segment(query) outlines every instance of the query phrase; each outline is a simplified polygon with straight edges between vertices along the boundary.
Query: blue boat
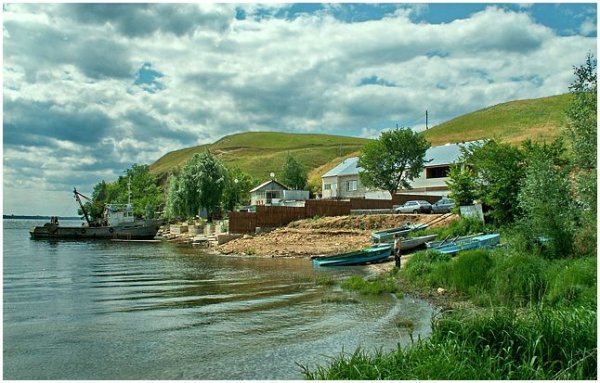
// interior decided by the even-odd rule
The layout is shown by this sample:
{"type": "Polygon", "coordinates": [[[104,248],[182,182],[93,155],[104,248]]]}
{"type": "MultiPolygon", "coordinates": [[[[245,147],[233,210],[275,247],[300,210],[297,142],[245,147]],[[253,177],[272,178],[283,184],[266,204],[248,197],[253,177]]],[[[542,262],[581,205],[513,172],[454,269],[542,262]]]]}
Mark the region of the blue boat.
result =
{"type": "Polygon", "coordinates": [[[385,260],[392,255],[392,244],[380,244],[356,251],[330,256],[318,256],[312,257],[313,266],[343,266],[356,265],[377,262],[385,260]]]}
{"type": "Polygon", "coordinates": [[[461,251],[474,249],[479,248],[491,248],[495,246],[499,243],[500,238],[500,234],[489,234],[474,236],[468,238],[458,239],[452,242],[435,247],[432,249],[438,252],[445,254],[453,254],[461,251]]]}
{"type": "Polygon", "coordinates": [[[398,236],[406,237],[411,231],[420,230],[427,228],[429,226],[426,224],[407,224],[398,228],[394,228],[390,229],[373,232],[372,231],[371,236],[372,240],[376,243],[386,243],[393,242],[395,237],[398,236]]]}

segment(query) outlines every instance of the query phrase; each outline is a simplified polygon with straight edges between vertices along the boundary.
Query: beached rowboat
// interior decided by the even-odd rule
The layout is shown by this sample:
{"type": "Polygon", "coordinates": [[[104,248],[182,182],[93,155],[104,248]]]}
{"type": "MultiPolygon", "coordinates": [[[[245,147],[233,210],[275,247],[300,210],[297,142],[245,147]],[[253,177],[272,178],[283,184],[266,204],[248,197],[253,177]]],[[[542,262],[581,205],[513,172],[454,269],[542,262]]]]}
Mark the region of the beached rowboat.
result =
{"type": "Polygon", "coordinates": [[[423,230],[429,226],[426,224],[407,224],[400,227],[384,230],[373,232],[372,231],[371,236],[372,240],[376,243],[388,243],[393,242],[396,236],[400,236],[404,237],[408,235],[412,231],[419,230],[423,230]]]}
{"type": "Polygon", "coordinates": [[[380,244],[374,246],[355,251],[340,254],[331,256],[317,256],[311,258],[314,266],[343,266],[356,265],[377,262],[385,260],[391,256],[392,252],[392,244],[380,244]]]}
{"type": "Polygon", "coordinates": [[[457,239],[453,242],[446,244],[433,248],[436,251],[445,254],[453,254],[461,251],[474,249],[479,248],[491,248],[495,246],[499,243],[500,238],[500,234],[484,234],[486,235],[470,236],[470,238],[457,239]]]}

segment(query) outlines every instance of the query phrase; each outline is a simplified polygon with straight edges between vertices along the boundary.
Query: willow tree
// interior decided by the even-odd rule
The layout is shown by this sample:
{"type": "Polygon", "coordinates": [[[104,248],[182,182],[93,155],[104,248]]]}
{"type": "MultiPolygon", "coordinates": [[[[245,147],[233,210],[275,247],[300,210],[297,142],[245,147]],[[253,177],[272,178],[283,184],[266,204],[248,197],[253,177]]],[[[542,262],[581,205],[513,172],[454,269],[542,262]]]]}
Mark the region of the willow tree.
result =
{"type": "Polygon", "coordinates": [[[359,173],[360,181],[367,187],[373,187],[387,191],[393,196],[399,189],[411,189],[410,182],[416,178],[424,168],[426,162],[425,155],[430,143],[420,134],[415,132],[408,128],[401,128],[382,132],[379,138],[366,144],[359,159],[358,166],[365,169],[359,173]]]}

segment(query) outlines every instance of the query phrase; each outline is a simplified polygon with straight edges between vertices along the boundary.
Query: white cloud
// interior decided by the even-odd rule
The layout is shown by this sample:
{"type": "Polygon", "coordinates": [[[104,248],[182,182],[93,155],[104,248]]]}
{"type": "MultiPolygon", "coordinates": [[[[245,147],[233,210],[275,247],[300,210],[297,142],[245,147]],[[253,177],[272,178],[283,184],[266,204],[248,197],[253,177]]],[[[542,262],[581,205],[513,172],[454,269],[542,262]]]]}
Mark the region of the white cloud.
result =
{"type": "MultiPolygon", "coordinates": [[[[351,23],[335,19],[331,13],[344,4],[337,4],[316,13],[300,15],[292,19],[273,18],[269,15],[288,11],[290,5],[238,5],[246,14],[244,21],[235,19],[235,5],[186,6],[179,11],[176,5],[121,7],[117,13],[110,6],[94,9],[72,4],[9,4],[4,11],[5,187],[5,210],[17,205],[19,195],[6,194],[7,185],[36,186],[49,190],[75,184],[91,190],[91,185],[103,178],[115,177],[132,163],[151,163],[170,150],[214,141],[227,134],[250,130],[277,130],[303,132],[346,132],[350,135],[376,137],[383,121],[410,121],[428,108],[438,123],[470,111],[509,100],[546,96],[567,92],[574,66],[582,63],[588,51],[595,52],[596,39],[578,36],[564,37],[537,23],[525,12],[513,12],[491,7],[466,19],[440,24],[414,23],[409,17],[427,8],[403,8],[379,20],[351,23]],[[164,76],[159,79],[164,88],[150,94],[134,83],[138,70],[146,63],[164,76]],[[141,15],[156,22],[149,26],[141,22],[141,15]],[[381,80],[376,84],[363,84],[369,77],[381,80]],[[23,153],[28,153],[29,162],[19,162],[23,153]],[[20,165],[26,177],[14,171],[20,165]]],[[[596,26],[583,23],[582,33],[596,26]]]]}

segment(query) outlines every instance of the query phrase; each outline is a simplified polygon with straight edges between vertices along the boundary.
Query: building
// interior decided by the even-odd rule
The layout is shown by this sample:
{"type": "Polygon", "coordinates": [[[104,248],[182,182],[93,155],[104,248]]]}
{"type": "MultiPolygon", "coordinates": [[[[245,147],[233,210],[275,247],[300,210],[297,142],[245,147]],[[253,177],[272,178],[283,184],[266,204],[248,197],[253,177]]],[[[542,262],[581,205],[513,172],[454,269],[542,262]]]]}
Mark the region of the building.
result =
{"type": "Polygon", "coordinates": [[[284,198],[283,192],[289,190],[289,188],[276,180],[272,179],[261,184],[256,187],[250,191],[251,199],[251,205],[271,205],[274,201],[277,202],[284,198]]]}
{"type": "MultiPolygon", "coordinates": [[[[423,171],[411,184],[412,189],[399,191],[398,194],[445,196],[449,191],[446,183],[449,179],[448,175],[450,166],[461,157],[461,146],[475,144],[483,141],[474,141],[469,143],[449,144],[429,148],[426,152],[425,158],[427,162],[423,171]]],[[[358,157],[352,157],[345,160],[333,169],[322,176],[322,198],[358,198],[367,196],[371,198],[381,198],[392,199],[388,192],[375,190],[369,190],[361,184],[358,174],[364,169],[358,167],[358,157]]]]}
{"type": "Polygon", "coordinates": [[[322,177],[322,198],[327,199],[343,199],[364,197],[367,190],[361,182],[358,175],[363,169],[358,166],[358,157],[352,157],[345,160],[334,168],[326,173],[322,177]]]}

